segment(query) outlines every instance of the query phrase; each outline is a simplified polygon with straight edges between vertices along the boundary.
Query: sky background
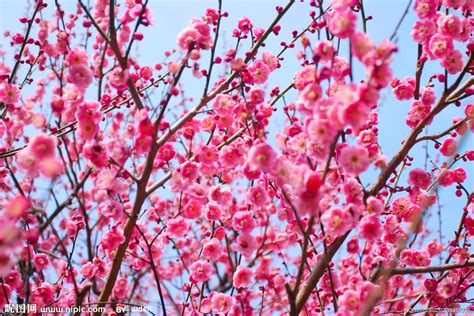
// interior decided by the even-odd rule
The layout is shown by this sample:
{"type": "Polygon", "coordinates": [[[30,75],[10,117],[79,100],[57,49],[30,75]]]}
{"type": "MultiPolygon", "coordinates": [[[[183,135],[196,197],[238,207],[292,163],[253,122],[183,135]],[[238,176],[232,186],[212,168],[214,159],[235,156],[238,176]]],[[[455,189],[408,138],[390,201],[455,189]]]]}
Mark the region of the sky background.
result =
{"type": "MultiPolygon", "coordinates": [[[[139,58],[141,65],[153,65],[163,60],[165,51],[176,47],[176,36],[188,23],[191,18],[202,16],[207,7],[217,7],[217,1],[193,0],[150,0],[149,6],[153,14],[153,26],[141,29],[145,36],[145,40],[134,46],[132,52],[139,58]]],[[[275,17],[275,5],[285,6],[286,1],[257,0],[223,0],[223,11],[229,12],[229,18],[224,19],[221,28],[224,32],[220,37],[218,45],[220,49],[235,45],[235,41],[231,36],[232,29],[236,27],[238,19],[245,16],[249,17],[254,25],[265,29],[275,17]]],[[[401,141],[406,138],[410,131],[404,121],[411,102],[401,102],[394,99],[391,89],[386,89],[382,94],[379,110],[380,126],[379,140],[383,151],[390,159],[400,147],[401,141]]],[[[407,5],[408,0],[364,0],[366,16],[374,16],[373,20],[367,22],[367,30],[377,44],[391,36],[407,5]]],[[[392,69],[398,78],[415,75],[417,45],[410,38],[409,34],[416,17],[410,7],[410,12],[399,29],[396,39],[400,52],[395,54],[392,69]]],[[[308,0],[303,3],[297,1],[280,22],[282,28],[278,37],[271,35],[265,49],[277,53],[281,50],[280,41],[291,41],[291,31],[304,29],[310,21],[308,14],[308,0]]],[[[443,231],[447,238],[452,239],[460,219],[466,198],[459,199],[454,196],[454,186],[443,190],[440,201],[443,224],[443,231]]],[[[0,31],[11,30],[20,31],[18,17],[24,15],[27,11],[30,1],[26,0],[0,0],[0,31]]],[[[301,70],[295,58],[296,49],[286,51],[282,67],[271,75],[268,85],[269,90],[277,85],[282,89],[292,82],[294,72],[301,70]]],[[[451,106],[439,115],[427,130],[431,133],[443,130],[448,126],[455,115],[461,116],[462,110],[451,106]]],[[[187,94],[199,99],[205,80],[197,80],[188,73],[182,79],[187,94]]],[[[438,61],[430,61],[425,67],[422,83],[426,83],[430,74],[441,71],[438,61]]],[[[271,120],[270,132],[280,131],[285,124],[280,110],[271,120]]],[[[419,158],[415,164],[423,168],[425,150],[421,142],[410,154],[419,158]]],[[[438,226],[437,208],[428,211],[435,216],[428,221],[428,226],[436,230],[438,226]]],[[[378,170],[372,169],[363,176],[364,183],[369,183],[378,175],[378,170]]],[[[75,0],[60,0],[63,7],[69,13],[76,4],[75,0]]],[[[361,67],[355,66],[355,78],[361,80],[365,75],[361,67]]],[[[472,176],[473,171],[469,171],[470,176],[464,186],[472,190],[474,183],[472,176]]],[[[472,136],[464,141],[463,148],[473,148],[473,140],[472,136]]],[[[428,144],[432,160],[438,159],[433,149],[433,144],[428,144]]],[[[286,95],[286,102],[295,101],[295,93],[286,95]]],[[[8,42],[1,38],[2,49],[9,51],[8,42]]],[[[47,1],[50,6],[45,13],[51,12],[55,1],[47,1]]],[[[208,57],[201,61],[203,68],[207,68],[208,57]]],[[[222,68],[215,67],[214,76],[222,72],[222,68]]],[[[313,43],[317,35],[309,35],[313,43]]],[[[342,51],[347,51],[346,42],[342,47],[342,51]]],[[[276,107],[284,106],[281,99],[276,107]]],[[[362,23],[358,20],[359,30],[362,23]]]]}

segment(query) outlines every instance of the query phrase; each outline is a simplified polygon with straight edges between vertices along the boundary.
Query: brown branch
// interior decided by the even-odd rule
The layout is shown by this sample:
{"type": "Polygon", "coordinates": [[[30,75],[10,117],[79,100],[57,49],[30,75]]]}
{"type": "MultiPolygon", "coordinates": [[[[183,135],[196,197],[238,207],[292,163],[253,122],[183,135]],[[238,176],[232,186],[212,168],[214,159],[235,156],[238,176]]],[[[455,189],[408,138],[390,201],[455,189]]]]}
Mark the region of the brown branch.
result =
{"type": "Polygon", "coordinates": [[[415,143],[417,143],[426,140],[435,140],[447,135],[454,130],[462,125],[466,123],[471,119],[467,118],[464,118],[464,119],[458,122],[450,127],[446,130],[437,134],[423,136],[416,139],[415,143]]]}
{"type": "MultiPolygon", "coordinates": [[[[128,60],[122,56],[121,50],[117,40],[115,24],[115,0],[110,0],[109,5],[109,24],[110,44],[113,51],[119,64],[123,71],[128,71],[128,60]]],[[[138,109],[143,109],[144,107],[142,102],[138,91],[135,85],[131,76],[128,76],[127,83],[128,88],[138,109]]]]}
{"type": "Polygon", "coordinates": [[[424,267],[401,268],[395,268],[390,271],[390,276],[396,275],[415,274],[419,273],[442,272],[457,269],[463,268],[470,267],[474,266],[474,261],[472,260],[471,260],[461,264],[454,263],[436,266],[424,267]]]}
{"type": "Polygon", "coordinates": [[[292,312],[291,316],[297,316],[302,309],[305,303],[309,297],[311,293],[324,273],[329,263],[332,259],[335,254],[342,245],[345,240],[349,234],[349,232],[344,235],[337,238],[335,240],[332,244],[327,247],[327,253],[322,255],[316,266],[312,272],[308,280],[299,292],[296,298],[296,309],[292,312]]]}

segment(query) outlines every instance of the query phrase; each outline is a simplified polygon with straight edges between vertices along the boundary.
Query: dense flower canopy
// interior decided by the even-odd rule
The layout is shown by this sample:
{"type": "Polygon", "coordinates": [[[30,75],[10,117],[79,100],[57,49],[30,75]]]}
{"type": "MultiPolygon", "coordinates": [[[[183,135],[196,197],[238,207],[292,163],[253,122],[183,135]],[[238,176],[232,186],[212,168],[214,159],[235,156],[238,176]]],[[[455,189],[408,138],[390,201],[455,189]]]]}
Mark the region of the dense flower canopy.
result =
{"type": "Polygon", "coordinates": [[[8,313],[17,304],[31,304],[38,307],[84,308],[77,314],[121,315],[120,308],[146,306],[146,313],[161,315],[324,315],[356,315],[403,313],[416,308],[457,308],[459,312],[473,310],[474,256],[471,244],[474,233],[474,146],[471,138],[474,131],[474,36],[474,0],[410,0],[391,37],[378,41],[372,37],[366,26],[383,22],[365,12],[364,0],[276,1],[270,25],[260,27],[248,17],[241,16],[229,31],[223,25],[232,13],[225,10],[226,0],[220,0],[195,17],[175,36],[176,42],[152,64],[141,63],[139,49],[143,41],[159,42],[150,35],[156,27],[149,0],[78,0],[66,6],[63,1],[31,0],[26,16],[19,18],[22,30],[2,29],[0,78],[0,307],[8,313]],[[388,154],[381,147],[381,105],[386,94],[393,96],[388,113],[407,113],[398,124],[410,131],[388,154]],[[284,26],[293,7],[305,8],[307,27],[292,31],[284,26]],[[393,65],[395,55],[413,61],[414,73],[400,79],[393,65]],[[274,87],[269,84],[291,58],[299,65],[274,87]],[[419,48],[414,51],[400,49],[395,37],[406,37],[419,48]],[[449,215],[441,214],[440,199],[460,201],[453,204],[449,215]],[[410,34],[399,33],[409,14],[415,18],[410,34]],[[440,230],[445,216],[456,218],[453,230],[440,230]],[[282,42],[277,49],[267,43],[275,38],[282,42]],[[189,84],[201,87],[198,94],[189,92],[189,84]],[[428,220],[438,218],[439,227],[428,220]]]}

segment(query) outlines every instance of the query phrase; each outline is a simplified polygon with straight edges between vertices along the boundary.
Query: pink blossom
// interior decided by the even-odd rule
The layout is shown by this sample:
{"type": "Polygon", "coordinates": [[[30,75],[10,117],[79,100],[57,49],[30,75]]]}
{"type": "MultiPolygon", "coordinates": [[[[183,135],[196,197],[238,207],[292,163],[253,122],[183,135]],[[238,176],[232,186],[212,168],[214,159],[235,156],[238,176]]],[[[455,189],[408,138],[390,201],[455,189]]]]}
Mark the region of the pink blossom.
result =
{"type": "Polygon", "coordinates": [[[251,269],[247,267],[242,266],[238,266],[233,276],[233,286],[236,288],[247,288],[252,281],[253,275],[253,273],[251,269]]]}
{"type": "Polygon", "coordinates": [[[396,98],[399,100],[408,100],[412,98],[413,98],[414,93],[414,89],[415,89],[413,80],[410,80],[413,78],[406,78],[402,81],[397,83],[393,90],[396,98]]]}
{"type": "Polygon", "coordinates": [[[447,57],[449,53],[453,50],[454,46],[453,45],[453,41],[450,37],[437,33],[431,37],[428,48],[431,55],[435,58],[442,58],[447,57]]]}
{"type": "Polygon", "coordinates": [[[213,295],[211,301],[212,307],[212,311],[215,313],[222,314],[226,314],[230,309],[233,306],[235,299],[231,296],[227,294],[222,293],[218,293],[213,295]]]}
{"type": "Polygon", "coordinates": [[[382,201],[379,199],[372,196],[370,196],[369,198],[368,196],[366,203],[367,207],[366,208],[366,212],[369,214],[379,215],[383,210],[384,209],[384,205],[382,201]]]}
{"type": "Polygon", "coordinates": [[[431,18],[435,15],[439,1],[437,0],[416,0],[414,6],[414,8],[415,12],[420,19],[431,18]]]}
{"type": "Polygon", "coordinates": [[[105,167],[107,163],[108,157],[106,150],[106,149],[103,143],[94,140],[92,141],[88,141],[83,148],[83,152],[84,156],[92,162],[96,167],[101,168],[105,167]]]}
{"type": "Polygon", "coordinates": [[[88,56],[86,51],[81,48],[77,47],[75,47],[70,50],[69,51],[65,59],[69,66],[76,65],[87,65],[88,61],[88,56]]]}
{"type": "Polygon", "coordinates": [[[245,17],[242,17],[238,22],[238,28],[243,34],[247,34],[252,30],[253,26],[249,18],[245,17]]]}
{"type": "Polygon", "coordinates": [[[429,186],[431,178],[431,175],[423,170],[419,168],[416,168],[411,171],[410,171],[408,183],[413,186],[419,187],[420,188],[425,189],[429,186]]]}
{"type": "Polygon", "coordinates": [[[340,163],[345,171],[350,174],[357,175],[361,173],[367,169],[370,163],[367,149],[358,145],[352,146],[346,146],[342,148],[338,158],[339,163],[340,163]]]}
{"type": "Polygon", "coordinates": [[[256,222],[251,213],[247,211],[239,211],[233,215],[232,222],[233,228],[237,231],[241,231],[245,233],[249,233],[250,232],[255,228],[256,224],[256,222]]]}
{"type": "Polygon", "coordinates": [[[455,15],[451,14],[447,14],[449,15],[444,15],[438,18],[437,21],[438,28],[440,32],[444,35],[446,35],[452,37],[456,36],[461,30],[461,22],[459,18],[455,15]]]}
{"type": "Polygon", "coordinates": [[[315,107],[317,101],[321,98],[322,94],[322,89],[320,85],[315,83],[314,83],[307,85],[301,92],[298,98],[298,100],[306,109],[311,110],[315,107]]]}
{"type": "Polygon", "coordinates": [[[261,170],[266,173],[271,171],[273,169],[275,161],[275,157],[276,155],[273,149],[270,145],[263,143],[259,143],[261,144],[254,145],[250,150],[248,154],[248,158],[249,162],[252,166],[261,170]]]}
{"type": "Polygon", "coordinates": [[[375,46],[372,40],[366,33],[360,32],[356,32],[352,35],[351,39],[352,51],[355,56],[360,60],[362,61],[367,54],[372,50],[373,50],[375,46]]]}
{"type": "Polygon", "coordinates": [[[116,67],[109,73],[107,77],[108,77],[110,85],[116,89],[120,90],[124,90],[127,86],[127,82],[129,78],[129,74],[127,70],[123,71],[120,67],[116,67]]]}
{"type": "Polygon", "coordinates": [[[327,232],[339,236],[341,236],[348,231],[351,227],[352,223],[352,219],[350,215],[346,212],[339,208],[331,208],[323,213],[321,217],[321,221],[323,224],[327,232]]]}
{"type": "Polygon", "coordinates": [[[84,278],[88,279],[92,279],[94,277],[96,270],[96,269],[95,265],[91,262],[87,262],[87,263],[83,265],[80,271],[84,278]]]}
{"type": "Polygon", "coordinates": [[[249,203],[258,207],[260,207],[265,206],[265,205],[268,201],[267,193],[265,189],[260,185],[253,187],[249,192],[248,197],[249,203]]]}
{"type": "Polygon", "coordinates": [[[453,170],[454,173],[453,178],[454,176],[454,181],[457,182],[461,183],[465,181],[467,178],[467,174],[464,168],[460,167],[457,168],[453,170]]]}
{"type": "Polygon", "coordinates": [[[338,299],[338,304],[341,308],[341,312],[344,311],[348,315],[357,314],[361,305],[361,301],[357,292],[353,290],[349,289],[348,288],[338,299]]]}
{"type": "Polygon", "coordinates": [[[447,157],[453,156],[456,152],[457,148],[457,143],[455,139],[453,138],[446,138],[443,142],[439,150],[440,150],[441,154],[442,154],[447,157]]]}
{"type": "Polygon", "coordinates": [[[423,102],[419,100],[416,100],[412,102],[411,108],[407,115],[406,120],[407,125],[410,127],[414,128],[427,117],[431,109],[430,105],[428,105],[423,102]]]}
{"type": "Polygon", "coordinates": [[[167,233],[173,238],[181,237],[185,236],[188,232],[190,228],[190,226],[188,222],[183,217],[179,216],[177,217],[169,220],[167,226],[167,233]]]}
{"type": "Polygon", "coordinates": [[[265,83],[268,79],[270,73],[270,69],[267,65],[267,64],[260,60],[259,60],[254,63],[248,67],[248,71],[251,76],[254,83],[260,84],[265,83]]]}
{"type": "Polygon", "coordinates": [[[367,216],[363,217],[359,225],[360,236],[365,239],[371,241],[373,241],[379,239],[382,234],[382,226],[379,219],[377,215],[370,215],[372,216],[367,216]]]}
{"type": "Polygon", "coordinates": [[[49,259],[47,255],[43,253],[39,253],[34,256],[33,263],[36,269],[36,270],[41,271],[46,269],[50,263],[49,259]]]}
{"type": "Polygon", "coordinates": [[[213,145],[206,145],[208,146],[203,146],[200,150],[198,157],[199,162],[200,162],[207,165],[211,165],[215,163],[218,159],[219,155],[217,147],[213,145]]]}
{"type": "Polygon", "coordinates": [[[14,104],[18,102],[20,98],[20,90],[13,84],[9,83],[0,87],[0,101],[6,104],[14,104]]]}
{"type": "Polygon", "coordinates": [[[89,67],[87,65],[81,64],[74,64],[69,68],[68,77],[68,81],[73,84],[81,90],[83,90],[87,89],[90,84],[91,84],[93,80],[93,76],[91,71],[89,67]]]}
{"type": "Polygon", "coordinates": [[[190,270],[190,276],[193,282],[204,282],[208,281],[211,277],[213,269],[211,264],[208,262],[204,260],[198,260],[191,265],[190,270]]]}
{"type": "Polygon", "coordinates": [[[313,53],[319,57],[324,61],[330,61],[333,59],[334,55],[334,48],[331,42],[329,41],[318,41],[315,46],[313,53]]]}
{"type": "Polygon", "coordinates": [[[36,159],[41,159],[53,157],[54,155],[55,148],[57,144],[56,137],[43,134],[37,134],[29,143],[27,149],[36,159]]]}
{"type": "Polygon", "coordinates": [[[448,55],[444,56],[441,60],[441,66],[447,69],[448,73],[450,74],[454,74],[458,73],[462,70],[464,65],[463,60],[463,56],[460,52],[456,50],[452,50],[448,55]]]}
{"type": "Polygon", "coordinates": [[[453,184],[455,175],[453,171],[452,170],[444,169],[444,168],[438,173],[437,178],[438,181],[441,186],[449,186],[453,184]]]}
{"type": "Polygon", "coordinates": [[[428,20],[416,21],[411,32],[411,35],[412,39],[420,44],[426,44],[436,32],[437,28],[435,23],[431,20],[427,19],[428,20]]]}
{"type": "Polygon", "coordinates": [[[222,252],[222,248],[220,243],[218,239],[213,237],[210,241],[206,242],[203,246],[203,251],[202,253],[205,258],[215,262],[216,261],[218,261],[221,256],[222,252]]]}
{"type": "Polygon", "coordinates": [[[446,8],[450,8],[457,9],[463,6],[466,2],[466,0],[442,0],[443,4],[446,8]]]}
{"type": "Polygon", "coordinates": [[[327,17],[328,23],[328,28],[331,32],[333,34],[338,37],[342,39],[347,38],[351,36],[355,29],[356,21],[357,17],[350,8],[347,8],[343,10],[336,10],[332,12],[328,12],[325,16],[327,17]]]}
{"type": "Polygon", "coordinates": [[[250,234],[246,233],[243,234],[238,236],[237,239],[237,249],[243,256],[247,258],[251,256],[253,252],[257,249],[257,242],[255,239],[255,237],[250,234]]]}
{"type": "Polygon", "coordinates": [[[102,118],[102,114],[100,110],[100,103],[93,101],[83,102],[78,108],[76,115],[77,122],[78,128],[77,132],[80,137],[85,140],[91,140],[97,133],[99,129],[99,123],[102,118]]]}
{"type": "Polygon", "coordinates": [[[181,165],[180,170],[182,177],[188,181],[192,181],[196,179],[199,175],[198,171],[198,167],[196,163],[188,161],[181,165]]]}
{"type": "Polygon", "coordinates": [[[165,162],[169,161],[175,157],[176,153],[172,144],[170,143],[166,143],[162,145],[158,151],[158,153],[157,157],[161,160],[165,161],[165,162]]]}
{"type": "Polygon", "coordinates": [[[30,201],[25,197],[21,195],[16,196],[16,197],[9,199],[4,207],[4,214],[9,217],[13,219],[17,219],[25,215],[30,206],[30,201]]]}

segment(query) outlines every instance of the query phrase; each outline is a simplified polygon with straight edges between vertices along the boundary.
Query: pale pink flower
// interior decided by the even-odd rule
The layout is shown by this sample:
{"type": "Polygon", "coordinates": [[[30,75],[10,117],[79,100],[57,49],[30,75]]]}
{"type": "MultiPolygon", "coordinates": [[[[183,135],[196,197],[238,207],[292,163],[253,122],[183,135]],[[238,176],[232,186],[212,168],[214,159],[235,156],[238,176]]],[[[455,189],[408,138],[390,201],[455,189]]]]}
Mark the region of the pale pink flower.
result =
{"type": "Polygon", "coordinates": [[[376,215],[369,215],[371,216],[367,216],[363,217],[359,225],[359,228],[360,236],[365,239],[369,241],[373,241],[379,239],[382,234],[382,225],[381,225],[379,217],[376,215]]]}
{"type": "Polygon", "coordinates": [[[16,197],[9,199],[4,207],[4,214],[10,218],[15,219],[17,219],[25,215],[30,206],[30,201],[25,197],[21,195],[16,196],[16,197]]]}
{"type": "Polygon", "coordinates": [[[450,137],[451,138],[446,138],[443,142],[439,150],[440,150],[441,154],[447,157],[453,156],[456,152],[457,147],[457,143],[455,139],[450,137]]]}
{"type": "Polygon", "coordinates": [[[218,239],[216,238],[212,238],[212,239],[204,244],[202,253],[205,258],[215,262],[216,261],[221,257],[222,251],[222,247],[218,239]]]}
{"type": "Polygon", "coordinates": [[[249,233],[250,232],[255,228],[256,224],[256,222],[251,212],[246,211],[239,211],[234,214],[232,220],[232,224],[233,228],[237,231],[241,231],[245,233],[249,233]]]}
{"type": "Polygon", "coordinates": [[[431,179],[431,175],[427,172],[426,173],[423,169],[417,168],[415,168],[410,172],[408,182],[410,185],[418,187],[424,189],[426,189],[430,183],[431,179]]]}
{"type": "Polygon", "coordinates": [[[233,286],[236,288],[247,288],[252,281],[253,275],[253,273],[251,269],[247,267],[242,266],[238,266],[233,276],[233,286]]]}
{"type": "Polygon", "coordinates": [[[19,88],[16,85],[9,83],[4,85],[4,86],[0,88],[0,101],[6,104],[14,104],[18,102],[20,98],[20,92],[19,88]]]}
{"type": "Polygon", "coordinates": [[[350,37],[353,33],[356,25],[357,17],[350,8],[347,8],[343,10],[336,10],[327,12],[325,16],[328,22],[328,28],[331,33],[338,37],[342,39],[350,37]]]}
{"type": "Polygon", "coordinates": [[[227,294],[222,293],[218,293],[213,295],[211,301],[212,307],[212,311],[215,313],[221,314],[225,314],[229,312],[230,308],[232,307],[235,302],[235,298],[227,294]]]}
{"type": "Polygon", "coordinates": [[[95,265],[91,262],[88,262],[82,266],[80,271],[84,278],[88,279],[92,279],[94,277],[96,270],[96,269],[95,265]]]}
{"type": "Polygon", "coordinates": [[[193,282],[205,282],[209,280],[211,278],[213,269],[212,265],[208,262],[204,260],[198,260],[191,265],[190,270],[190,276],[193,282]]]}
{"type": "Polygon", "coordinates": [[[92,72],[88,66],[83,64],[75,64],[70,67],[69,68],[68,77],[68,81],[73,84],[81,90],[85,90],[91,84],[93,80],[93,76],[92,72]]]}
{"type": "Polygon", "coordinates": [[[338,300],[338,304],[341,309],[341,313],[343,313],[349,315],[356,315],[358,312],[361,305],[361,301],[357,292],[353,290],[349,289],[347,289],[339,296],[338,300]]]}
{"type": "Polygon", "coordinates": [[[48,257],[46,254],[42,253],[39,253],[34,256],[33,263],[36,269],[36,270],[41,271],[45,269],[46,269],[50,262],[48,257]]]}
{"type": "Polygon", "coordinates": [[[272,171],[274,167],[275,162],[276,154],[273,149],[270,145],[263,143],[259,143],[261,144],[254,145],[250,150],[248,154],[248,160],[252,166],[261,170],[266,173],[272,171]]]}
{"type": "Polygon", "coordinates": [[[338,157],[338,161],[342,166],[345,171],[350,174],[357,175],[361,173],[367,169],[370,164],[369,155],[367,149],[358,145],[350,146],[348,145],[341,149],[341,151],[338,157]]]}
{"type": "Polygon", "coordinates": [[[321,221],[324,226],[326,232],[332,234],[336,235],[341,236],[348,231],[351,227],[352,223],[352,219],[350,215],[342,209],[334,207],[324,212],[321,217],[321,221]]]}
{"type": "Polygon", "coordinates": [[[239,251],[243,256],[247,258],[251,256],[254,251],[256,250],[258,245],[256,240],[255,237],[250,234],[246,233],[243,234],[238,236],[237,239],[237,251],[239,251]]]}

